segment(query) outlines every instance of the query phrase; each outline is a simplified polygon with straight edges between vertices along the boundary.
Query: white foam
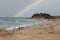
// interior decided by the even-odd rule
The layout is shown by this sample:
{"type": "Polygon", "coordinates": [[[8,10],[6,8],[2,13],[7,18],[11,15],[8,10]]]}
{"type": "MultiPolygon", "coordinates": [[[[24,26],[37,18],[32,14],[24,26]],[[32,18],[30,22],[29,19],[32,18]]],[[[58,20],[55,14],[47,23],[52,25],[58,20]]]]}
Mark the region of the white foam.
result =
{"type": "Polygon", "coordinates": [[[19,25],[15,27],[7,28],[7,30],[12,30],[17,29],[21,27],[33,26],[35,23],[35,25],[40,24],[47,24],[52,22],[53,21],[49,21],[43,20],[45,21],[33,23],[27,24],[19,25]]]}
{"type": "Polygon", "coordinates": [[[12,30],[16,27],[9,27],[11,28],[6,28],[6,30],[12,30]]]}

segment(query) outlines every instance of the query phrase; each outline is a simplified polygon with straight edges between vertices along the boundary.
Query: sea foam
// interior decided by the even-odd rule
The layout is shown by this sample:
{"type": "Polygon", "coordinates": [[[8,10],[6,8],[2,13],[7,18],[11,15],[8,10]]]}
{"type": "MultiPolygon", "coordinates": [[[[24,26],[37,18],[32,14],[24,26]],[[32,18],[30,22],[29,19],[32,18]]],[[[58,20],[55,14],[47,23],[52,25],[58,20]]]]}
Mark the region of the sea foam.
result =
{"type": "Polygon", "coordinates": [[[48,19],[42,20],[28,19],[17,17],[3,17],[1,18],[0,19],[0,28],[5,28],[7,30],[12,30],[17,29],[22,27],[26,27],[35,25],[40,24],[45,24],[51,21],[48,21],[48,19]]]}

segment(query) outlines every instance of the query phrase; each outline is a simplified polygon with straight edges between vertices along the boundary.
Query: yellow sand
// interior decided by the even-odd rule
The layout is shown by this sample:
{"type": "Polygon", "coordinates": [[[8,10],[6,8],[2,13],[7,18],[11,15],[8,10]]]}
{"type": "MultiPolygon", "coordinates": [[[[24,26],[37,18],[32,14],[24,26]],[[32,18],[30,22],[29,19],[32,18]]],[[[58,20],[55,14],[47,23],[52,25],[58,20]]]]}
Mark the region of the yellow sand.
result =
{"type": "MultiPolygon", "coordinates": [[[[12,32],[10,32],[12,34],[10,35],[9,33],[7,33],[8,35],[3,34],[2,36],[0,36],[0,40],[60,40],[60,30],[58,30],[59,28],[58,27],[60,26],[60,21],[56,21],[52,23],[46,24],[45,25],[36,25],[32,27],[27,27],[27,28],[24,28],[20,30],[19,29],[12,32]],[[3,35],[5,35],[4,37],[3,35]]],[[[3,33],[2,31],[1,33],[3,33]]],[[[1,34],[0,35],[1,35],[1,34]]]]}

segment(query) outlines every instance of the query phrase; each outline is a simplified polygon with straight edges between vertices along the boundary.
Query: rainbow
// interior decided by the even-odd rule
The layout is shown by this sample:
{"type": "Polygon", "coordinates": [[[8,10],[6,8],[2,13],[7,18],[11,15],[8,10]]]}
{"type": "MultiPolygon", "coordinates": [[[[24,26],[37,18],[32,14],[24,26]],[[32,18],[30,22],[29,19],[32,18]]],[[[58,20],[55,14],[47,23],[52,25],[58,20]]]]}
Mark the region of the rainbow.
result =
{"type": "Polygon", "coordinates": [[[42,2],[44,0],[37,0],[33,2],[25,7],[17,13],[14,17],[18,17],[25,12],[31,8],[42,2]]]}

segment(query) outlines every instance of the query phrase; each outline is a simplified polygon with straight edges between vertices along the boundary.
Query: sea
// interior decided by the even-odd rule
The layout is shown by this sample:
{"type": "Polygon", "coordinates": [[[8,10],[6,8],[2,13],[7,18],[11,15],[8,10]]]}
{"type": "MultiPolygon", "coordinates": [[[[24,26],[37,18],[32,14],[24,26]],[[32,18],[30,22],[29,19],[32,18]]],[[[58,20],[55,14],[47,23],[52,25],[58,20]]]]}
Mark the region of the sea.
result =
{"type": "Polygon", "coordinates": [[[20,27],[25,27],[34,25],[41,24],[47,24],[45,23],[53,22],[48,20],[49,19],[41,20],[32,19],[21,17],[0,17],[0,28],[8,30],[11,30],[16,29],[20,27]]]}

